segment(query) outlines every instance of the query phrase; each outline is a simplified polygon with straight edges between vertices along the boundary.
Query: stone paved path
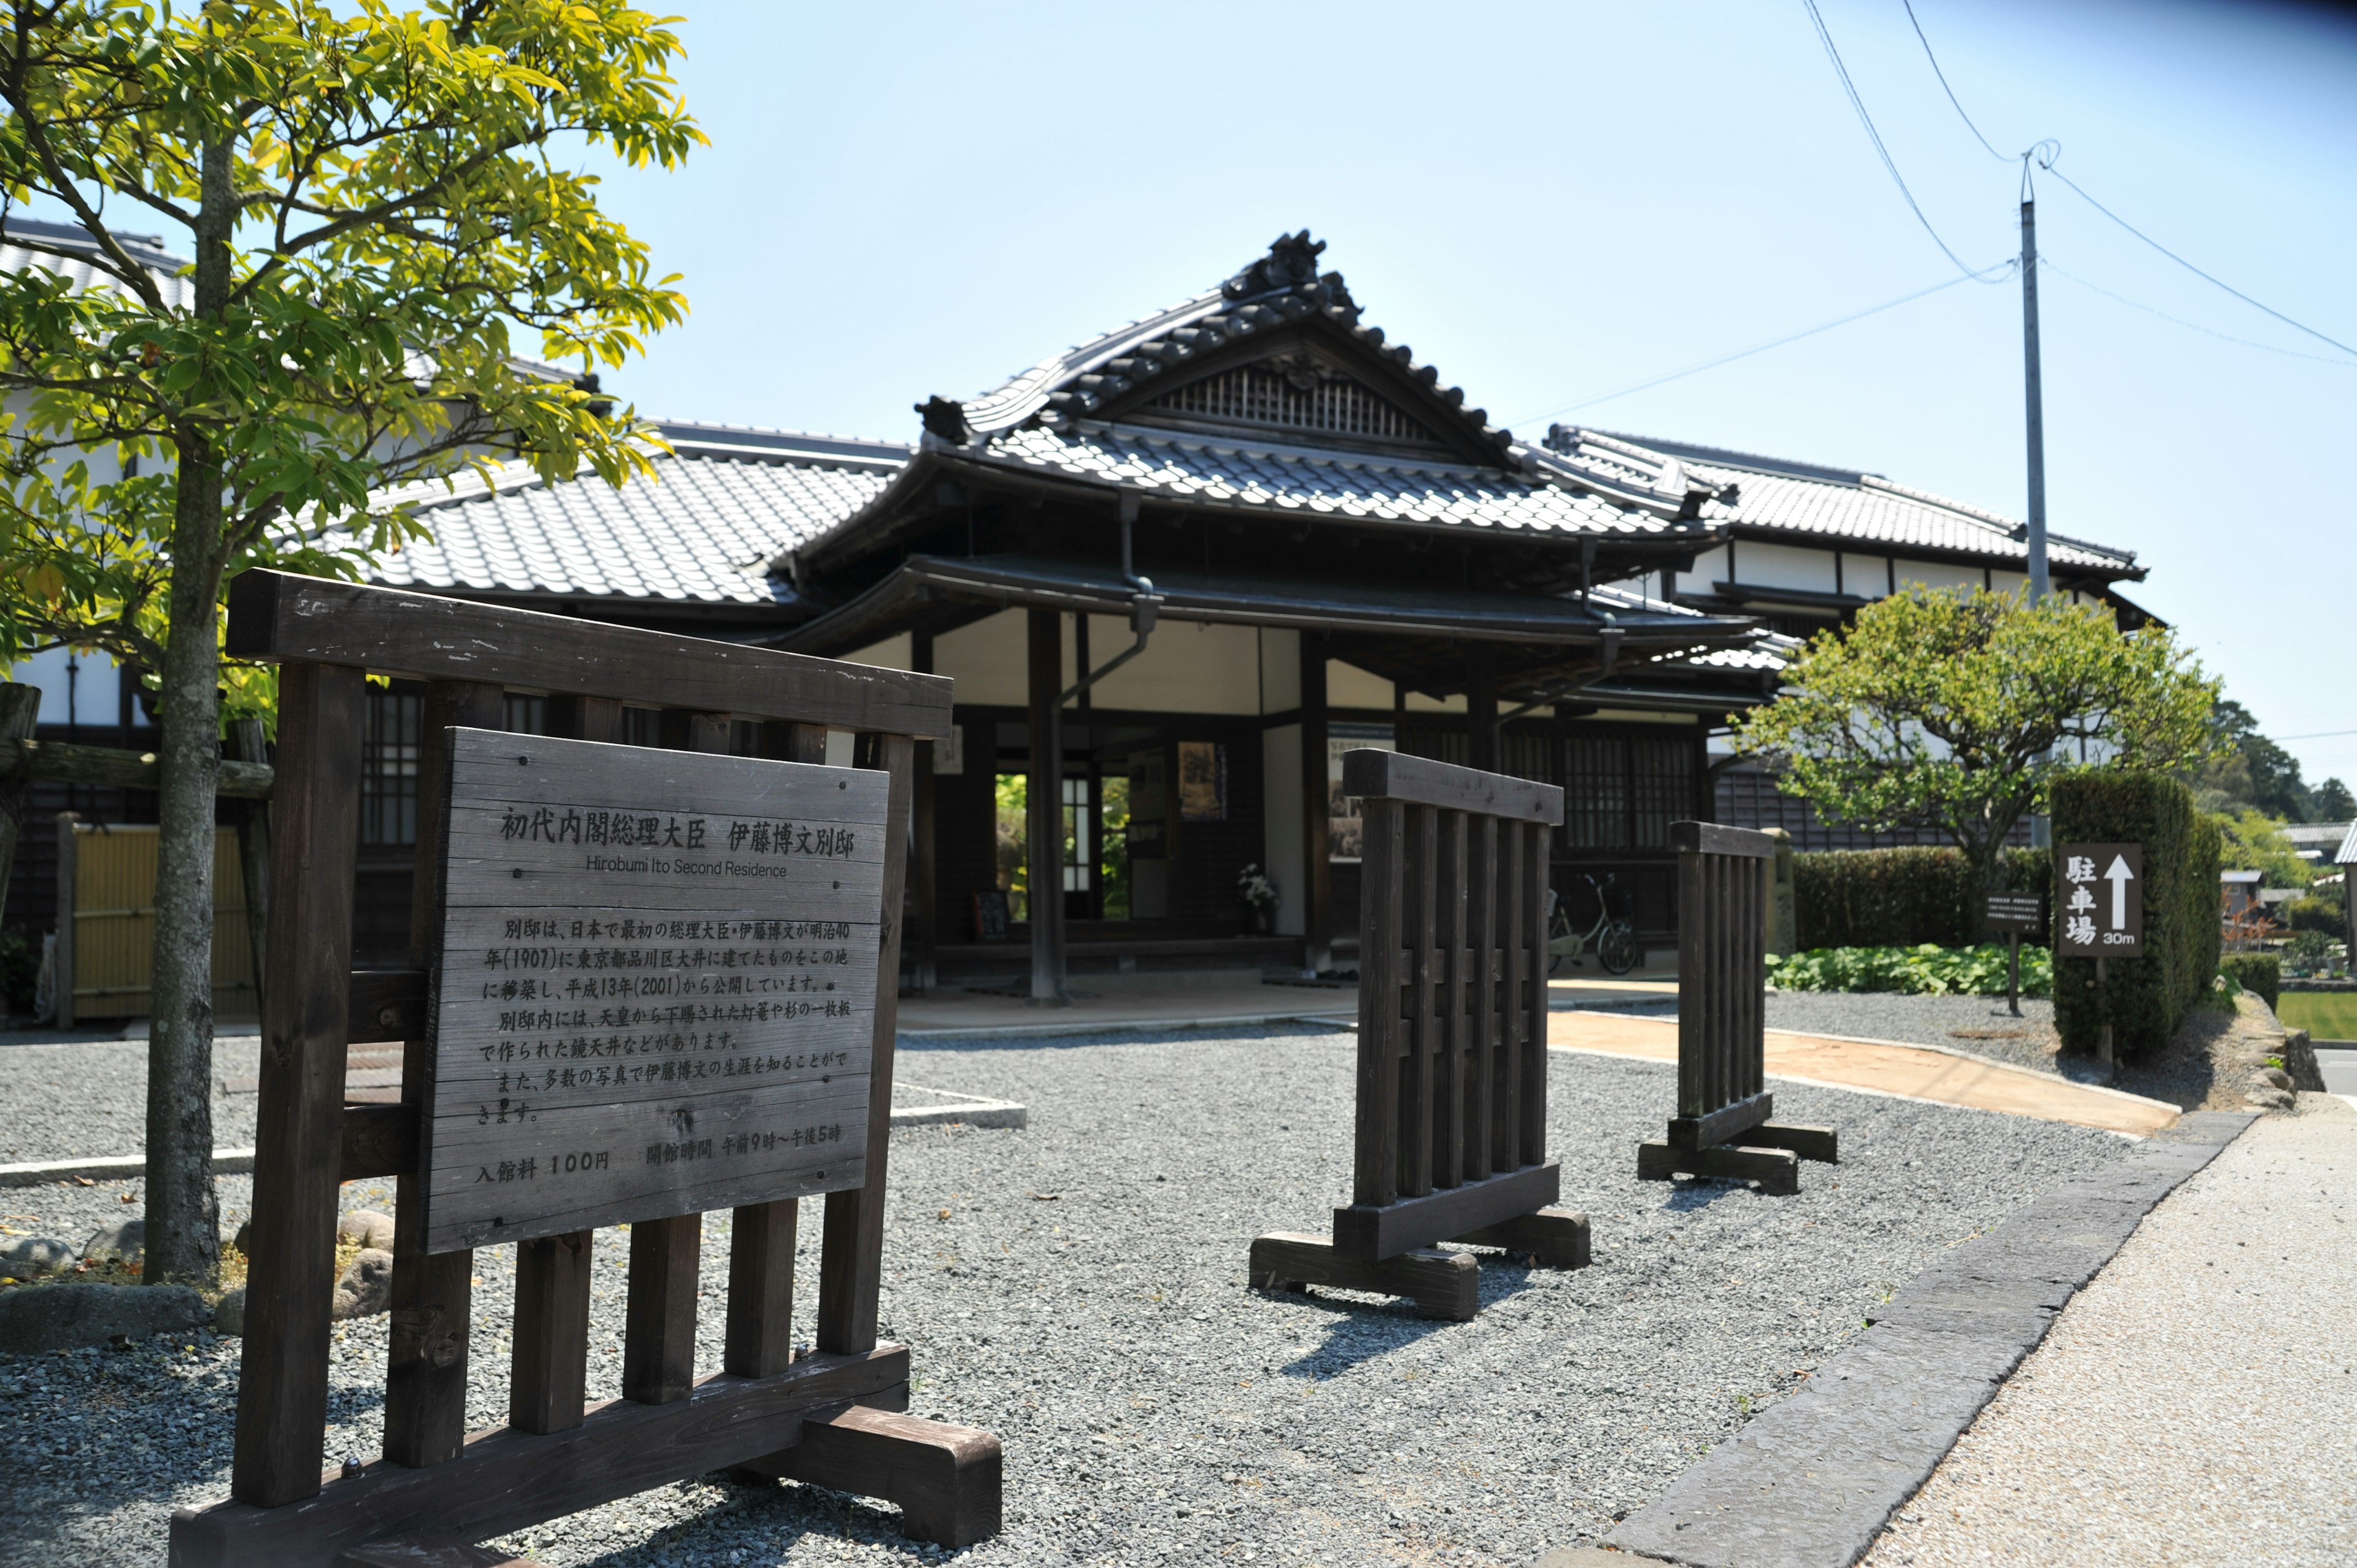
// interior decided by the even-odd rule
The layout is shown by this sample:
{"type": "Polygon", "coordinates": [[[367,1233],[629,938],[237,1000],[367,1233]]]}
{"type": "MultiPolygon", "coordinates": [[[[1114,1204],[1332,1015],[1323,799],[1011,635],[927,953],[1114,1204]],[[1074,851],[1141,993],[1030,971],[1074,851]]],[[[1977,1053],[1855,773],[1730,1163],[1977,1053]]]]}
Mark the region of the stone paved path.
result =
{"type": "Polygon", "coordinates": [[[2357,1112],[2336,1096],[2301,1095],[2299,1115],[2264,1118],[2153,1212],[2108,1268],[2072,1301],[2049,1335],[1864,1559],[1868,1568],[2081,1562],[2127,1564],[2346,1564],[2357,1561],[2357,1112]]]}

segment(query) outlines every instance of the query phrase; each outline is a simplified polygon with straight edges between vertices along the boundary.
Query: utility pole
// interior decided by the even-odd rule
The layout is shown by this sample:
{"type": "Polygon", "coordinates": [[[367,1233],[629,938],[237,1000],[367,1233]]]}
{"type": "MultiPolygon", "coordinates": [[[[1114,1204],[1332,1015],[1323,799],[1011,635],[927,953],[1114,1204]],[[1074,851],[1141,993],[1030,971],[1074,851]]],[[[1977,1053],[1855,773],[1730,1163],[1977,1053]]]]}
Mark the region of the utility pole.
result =
{"type": "Polygon", "coordinates": [[[2020,206],[2026,424],[2027,443],[2028,513],[2027,534],[2030,600],[2035,605],[2050,594],[2043,443],[2040,352],[2038,306],[2034,199],[2026,191],[2020,206]]]}

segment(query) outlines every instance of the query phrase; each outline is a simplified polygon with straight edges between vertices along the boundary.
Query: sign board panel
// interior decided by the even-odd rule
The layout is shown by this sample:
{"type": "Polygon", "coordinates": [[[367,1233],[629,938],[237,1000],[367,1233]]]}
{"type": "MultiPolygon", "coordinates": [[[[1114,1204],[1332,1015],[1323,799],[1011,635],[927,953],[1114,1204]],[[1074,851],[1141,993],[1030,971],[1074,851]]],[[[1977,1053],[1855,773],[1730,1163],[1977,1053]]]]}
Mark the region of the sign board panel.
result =
{"type": "Polygon", "coordinates": [[[1984,923],[1988,930],[2040,936],[2046,933],[2042,897],[2034,894],[1987,894],[1985,900],[1984,923]]]}
{"type": "Polygon", "coordinates": [[[435,1073],[422,1133],[428,1252],[437,1252],[863,1186],[889,777],[884,773],[459,728],[451,731],[443,927],[430,1011],[435,1073]]]}
{"type": "Polygon", "coordinates": [[[2143,954],[2143,855],[2141,843],[2066,843],[2058,847],[2057,957],[2135,957],[2143,954]]]}

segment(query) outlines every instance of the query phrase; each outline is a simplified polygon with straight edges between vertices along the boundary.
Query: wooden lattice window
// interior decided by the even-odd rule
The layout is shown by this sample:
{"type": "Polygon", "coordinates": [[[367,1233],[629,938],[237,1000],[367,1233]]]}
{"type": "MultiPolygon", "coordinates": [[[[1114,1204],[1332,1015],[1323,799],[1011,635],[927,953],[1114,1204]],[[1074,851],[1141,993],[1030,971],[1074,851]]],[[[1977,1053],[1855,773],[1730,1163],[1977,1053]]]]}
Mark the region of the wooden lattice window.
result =
{"type": "Polygon", "coordinates": [[[1417,421],[1362,384],[1336,374],[1302,356],[1236,367],[1178,388],[1153,402],[1152,408],[1171,414],[1227,424],[1249,424],[1381,440],[1430,443],[1433,437],[1417,421]]]}

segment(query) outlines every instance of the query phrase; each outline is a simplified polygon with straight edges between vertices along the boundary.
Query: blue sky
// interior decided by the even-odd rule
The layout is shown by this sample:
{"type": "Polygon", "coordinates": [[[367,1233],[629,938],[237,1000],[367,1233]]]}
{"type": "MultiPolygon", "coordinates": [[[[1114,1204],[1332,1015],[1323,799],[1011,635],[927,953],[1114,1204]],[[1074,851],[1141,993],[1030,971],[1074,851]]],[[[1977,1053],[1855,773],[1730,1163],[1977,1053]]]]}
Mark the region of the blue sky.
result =
{"type": "MultiPolygon", "coordinates": [[[[822,6],[687,2],[684,91],[715,144],[678,174],[613,173],[607,201],[685,282],[694,316],[610,383],[651,414],[907,438],[926,394],[969,395],[1079,338],[1196,292],[1236,270],[1281,230],[1312,229],[1373,320],[1527,435],[1568,406],[1954,277],[1893,186],[1845,99],[1801,2],[1480,6],[1251,4],[822,6]]],[[[2168,263],[2050,178],[2039,189],[2040,247],[2055,265],[2148,308],[2132,308],[2050,270],[2042,278],[2050,525],[2137,552],[2153,574],[2136,596],[2179,627],[2272,734],[2357,730],[2348,647],[2357,575],[2357,487],[2347,482],[2357,364],[2168,263]],[[2294,354],[2228,342],[2150,311],[2294,354]]],[[[1964,105],[2001,151],[2058,138],[2063,169],[2115,211],[2228,282],[2340,340],[2357,345],[2357,29],[2298,11],[2071,1],[2043,5],[1918,0],[1917,11],[1964,105]]],[[[1577,412],[1580,423],[1857,467],[2018,515],[2024,508],[2018,284],[1958,285],[1776,351],[1577,412]]],[[[2018,168],[1983,151],[1943,97],[1898,0],[1819,0],[1827,24],[1917,200],[1951,246],[1976,266],[2016,252],[2018,168]]],[[[2355,735],[2287,742],[2314,779],[2357,776],[2355,735]]]]}

